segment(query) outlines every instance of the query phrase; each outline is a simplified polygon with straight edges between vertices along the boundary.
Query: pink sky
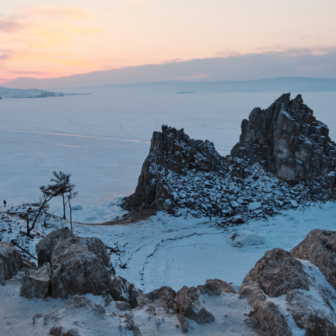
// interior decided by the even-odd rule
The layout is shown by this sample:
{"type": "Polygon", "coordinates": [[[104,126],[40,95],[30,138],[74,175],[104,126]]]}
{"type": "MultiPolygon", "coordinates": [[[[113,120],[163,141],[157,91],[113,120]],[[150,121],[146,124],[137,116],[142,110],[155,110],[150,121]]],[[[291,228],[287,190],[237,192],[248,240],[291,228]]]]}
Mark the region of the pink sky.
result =
{"type": "Polygon", "coordinates": [[[98,0],[94,1],[82,0],[63,0],[53,1],[30,0],[29,4],[22,0],[13,0],[2,4],[0,14],[0,83],[19,77],[34,77],[39,78],[54,77],[100,70],[155,63],[161,64],[166,62],[231,55],[295,49],[307,49],[317,54],[336,47],[335,35],[336,31],[335,15],[336,11],[336,0],[234,0],[98,0]]]}

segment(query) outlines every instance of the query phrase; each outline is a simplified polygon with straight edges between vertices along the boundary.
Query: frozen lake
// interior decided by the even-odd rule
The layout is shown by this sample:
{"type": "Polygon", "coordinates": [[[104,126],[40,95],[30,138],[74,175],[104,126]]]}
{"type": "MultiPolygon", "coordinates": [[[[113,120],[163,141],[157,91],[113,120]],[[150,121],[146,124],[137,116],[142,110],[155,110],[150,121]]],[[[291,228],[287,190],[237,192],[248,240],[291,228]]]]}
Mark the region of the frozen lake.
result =
{"type": "MultiPolygon", "coordinates": [[[[162,123],[183,129],[193,138],[213,141],[217,150],[223,155],[229,154],[231,148],[239,139],[241,119],[246,118],[254,107],[267,108],[282,93],[237,93],[180,95],[176,94],[157,94],[115,93],[105,88],[95,90],[91,96],[69,96],[58,98],[34,99],[5,99],[0,102],[0,135],[1,179],[0,198],[6,199],[9,205],[34,200],[39,196],[39,187],[49,182],[53,170],[60,170],[71,173],[80,195],[75,202],[84,206],[105,204],[116,195],[132,193],[135,189],[142,164],[148,153],[152,132],[160,130],[162,123]]],[[[329,125],[331,138],[336,139],[336,93],[305,93],[303,97],[306,104],[314,110],[315,117],[329,125]]],[[[53,212],[58,212],[58,202],[54,203],[53,212]]]]}

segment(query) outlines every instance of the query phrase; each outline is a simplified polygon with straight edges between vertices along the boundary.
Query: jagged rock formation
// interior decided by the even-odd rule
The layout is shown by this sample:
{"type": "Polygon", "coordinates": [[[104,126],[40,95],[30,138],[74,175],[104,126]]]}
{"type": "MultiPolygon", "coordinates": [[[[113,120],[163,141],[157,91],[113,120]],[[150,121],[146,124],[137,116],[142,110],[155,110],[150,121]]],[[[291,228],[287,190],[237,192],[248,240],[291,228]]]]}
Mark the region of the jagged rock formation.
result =
{"type": "Polygon", "coordinates": [[[324,176],[331,173],[328,177],[326,183],[330,188],[334,186],[336,177],[335,171],[336,163],[336,145],[329,137],[329,131],[328,127],[313,116],[313,111],[303,103],[301,94],[291,101],[290,94],[284,94],[271,105],[268,109],[264,110],[256,107],[250,114],[248,119],[242,120],[240,141],[235,145],[231,151],[231,155],[241,158],[248,158],[255,162],[261,163],[265,168],[284,180],[296,182],[301,180],[314,179],[324,176]]]}
{"type": "MultiPolygon", "coordinates": [[[[207,280],[206,284],[195,287],[184,287],[177,292],[170,287],[163,287],[146,294],[136,288],[125,279],[109,274],[111,280],[105,290],[101,291],[100,304],[94,303],[83,297],[74,294],[65,307],[44,316],[40,314],[33,317],[34,326],[41,325],[52,335],[77,335],[88,336],[93,334],[104,335],[107,331],[114,333],[131,331],[135,336],[151,334],[158,332],[163,335],[170,335],[186,333],[192,329],[193,333],[200,334],[218,335],[228,332],[232,335],[292,336],[296,334],[332,336],[336,334],[336,291],[333,287],[335,254],[334,249],[334,239],[336,232],[315,230],[308,235],[306,239],[290,252],[277,248],[267,252],[255,265],[245,278],[237,294],[230,284],[218,279],[207,280]]],[[[46,262],[43,267],[26,271],[22,278],[21,295],[28,298],[35,297],[45,298],[53,289],[50,280],[54,269],[46,262]]],[[[70,241],[75,248],[89,246],[104,258],[103,249],[86,238],[72,236],[57,242],[52,253],[52,262],[56,253],[69,250],[70,241]]],[[[72,285],[83,289],[83,280],[80,276],[74,277],[70,274],[72,285]]],[[[89,270],[86,281],[91,281],[93,276],[89,270]]],[[[76,250],[69,256],[69,260],[73,260],[76,250]]],[[[77,272],[75,265],[73,272],[77,272]]]]}
{"type": "Polygon", "coordinates": [[[336,179],[336,144],[329,139],[327,126],[315,119],[312,111],[303,102],[300,95],[291,101],[289,94],[284,94],[266,110],[253,109],[248,120],[243,120],[240,141],[232,150],[231,156],[221,157],[211,142],[192,139],[181,130],[162,125],[162,132],[154,132],[149,154],[144,163],[135,193],[124,199],[123,207],[128,210],[150,209],[165,210],[173,214],[179,214],[180,209],[188,209],[195,217],[203,214],[224,217],[231,223],[240,224],[251,218],[268,217],[283,209],[294,208],[309,201],[329,199],[336,196],[334,186],[336,179]]]}
{"type": "Polygon", "coordinates": [[[222,158],[215,149],[213,142],[192,139],[184,133],[184,129],[178,130],[174,128],[163,125],[162,132],[154,132],[151,142],[150,152],[143,165],[138,184],[135,193],[128,198],[125,206],[130,209],[133,208],[148,207],[154,209],[163,209],[172,212],[173,208],[174,199],[171,193],[170,186],[166,180],[166,176],[171,172],[175,173],[178,175],[183,175],[191,171],[209,172],[214,171],[220,171],[222,168],[222,158]]]}
{"type": "Polygon", "coordinates": [[[21,257],[21,253],[16,249],[14,247],[12,243],[8,242],[1,242],[0,240],[0,282],[10,279],[14,276],[20,271],[23,266],[23,262],[21,257]]]}

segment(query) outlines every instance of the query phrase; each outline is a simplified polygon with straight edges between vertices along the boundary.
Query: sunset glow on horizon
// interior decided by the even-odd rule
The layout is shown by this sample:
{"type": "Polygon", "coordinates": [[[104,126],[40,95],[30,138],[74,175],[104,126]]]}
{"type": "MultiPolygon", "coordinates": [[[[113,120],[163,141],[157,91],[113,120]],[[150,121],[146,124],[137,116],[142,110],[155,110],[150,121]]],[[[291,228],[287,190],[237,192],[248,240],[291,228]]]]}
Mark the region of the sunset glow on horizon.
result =
{"type": "Polygon", "coordinates": [[[66,0],[43,2],[39,0],[13,0],[1,6],[0,18],[0,84],[18,77],[48,78],[145,64],[156,64],[200,58],[221,57],[240,54],[257,53],[295,49],[313,53],[323,53],[336,47],[335,34],[335,26],[336,0],[297,0],[293,1],[245,0],[228,1],[222,0],[102,0],[93,1],[66,0]]]}

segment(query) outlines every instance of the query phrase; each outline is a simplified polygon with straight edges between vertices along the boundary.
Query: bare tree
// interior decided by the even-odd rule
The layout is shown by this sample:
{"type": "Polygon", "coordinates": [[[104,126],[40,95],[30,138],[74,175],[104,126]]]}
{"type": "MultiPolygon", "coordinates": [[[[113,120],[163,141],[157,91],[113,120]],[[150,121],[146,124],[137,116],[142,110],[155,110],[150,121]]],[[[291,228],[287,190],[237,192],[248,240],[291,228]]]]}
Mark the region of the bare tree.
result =
{"type": "Polygon", "coordinates": [[[75,198],[78,194],[78,192],[74,192],[72,191],[68,194],[67,199],[68,197],[68,203],[70,211],[70,219],[71,231],[73,234],[72,218],[72,214],[71,199],[75,198]]]}
{"type": "Polygon", "coordinates": [[[30,236],[31,231],[35,228],[35,225],[37,221],[41,214],[49,209],[49,205],[48,202],[54,197],[58,196],[58,190],[52,185],[48,185],[47,187],[45,186],[40,187],[41,193],[42,191],[42,195],[40,198],[37,202],[30,203],[30,205],[27,211],[26,216],[27,228],[26,232],[27,236],[30,236]],[[32,222],[32,224],[30,227],[30,222],[32,222]]]}
{"type": "Polygon", "coordinates": [[[72,193],[75,187],[75,184],[71,184],[70,180],[71,174],[64,173],[60,171],[60,172],[53,171],[54,179],[53,177],[50,181],[56,183],[52,186],[57,190],[58,195],[62,196],[63,202],[63,219],[66,219],[65,209],[66,205],[66,200],[65,195],[68,193],[72,193]]]}

